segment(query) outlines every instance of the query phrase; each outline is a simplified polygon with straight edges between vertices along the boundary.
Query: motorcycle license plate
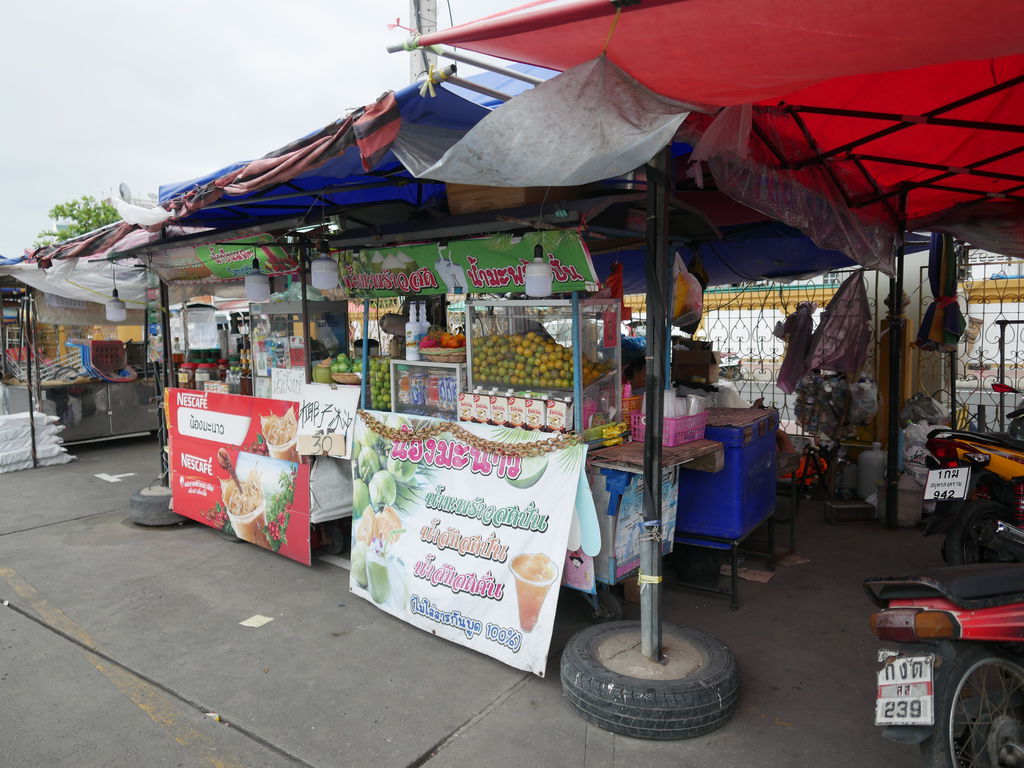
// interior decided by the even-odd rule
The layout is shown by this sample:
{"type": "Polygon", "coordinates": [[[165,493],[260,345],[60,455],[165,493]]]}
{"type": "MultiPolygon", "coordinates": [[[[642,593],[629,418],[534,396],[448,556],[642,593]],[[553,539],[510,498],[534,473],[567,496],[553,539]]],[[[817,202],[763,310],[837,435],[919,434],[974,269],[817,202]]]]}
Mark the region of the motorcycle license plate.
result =
{"type": "Polygon", "coordinates": [[[878,673],[875,725],[934,725],[933,692],[933,673],[934,655],[904,656],[897,655],[889,658],[878,673]]]}
{"type": "Polygon", "coordinates": [[[968,486],[970,467],[959,467],[933,470],[929,471],[924,494],[924,500],[957,500],[965,498],[968,486]]]}

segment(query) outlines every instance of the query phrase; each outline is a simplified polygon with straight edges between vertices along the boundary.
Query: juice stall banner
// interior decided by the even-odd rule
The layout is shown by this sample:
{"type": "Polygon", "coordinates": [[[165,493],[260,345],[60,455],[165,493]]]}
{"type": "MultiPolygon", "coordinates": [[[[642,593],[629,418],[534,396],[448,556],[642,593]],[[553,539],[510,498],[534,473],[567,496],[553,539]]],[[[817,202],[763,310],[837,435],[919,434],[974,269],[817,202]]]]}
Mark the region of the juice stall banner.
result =
{"type": "Polygon", "coordinates": [[[535,245],[540,244],[553,272],[553,293],[595,289],[597,280],[587,247],[577,231],[566,230],[528,233],[521,236],[506,235],[451,241],[446,245],[435,243],[363,250],[346,254],[339,260],[340,279],[352,296],[374,297],[378,296],[522,292],[525,286],[524,269],[534,258],[535,245]]]}
{"type": "MultiPolygon", "coordinates": [[[[505,456],[478,449],[448,431],[421,441],[390,441],[375,432],[360,417],[355,427],[351,591],[387,612],[422,629],[478,651],[510,665],[544,676],[579,477],[585,464],[586,445],[574,445],[532,457],[505,456]]],[[[460,422],[458,427],[485,441],[520,443],[549,438],[551,434],[460,422]]],[[[403,429],[448,422],[372,412],[386,427],[403,429]]]]}
{"type": "Polygon", "coordinates": [[[240,538],[308,565],[311,561],[310,542],[309,467],[300,463],[296,447],[298,403],[183,389],[169,389],[166,396],[173,505],[174,512],[225,532],[233,532],[240,538]]]}

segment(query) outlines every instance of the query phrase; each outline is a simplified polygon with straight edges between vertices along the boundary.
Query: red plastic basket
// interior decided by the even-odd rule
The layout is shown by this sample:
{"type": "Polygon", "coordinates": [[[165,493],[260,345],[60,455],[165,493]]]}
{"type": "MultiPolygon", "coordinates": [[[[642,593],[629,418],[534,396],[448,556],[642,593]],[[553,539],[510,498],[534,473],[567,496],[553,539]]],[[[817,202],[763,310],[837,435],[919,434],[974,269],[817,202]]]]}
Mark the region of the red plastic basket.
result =
{"type": "MultiPolygon", "coordinates": [[[[665,419],[663,425],[662,446],[671,447],[703,439],[707,420],[707,411],[692,415],[665,419]]],[[[639,412],[634,412],[631,416],[631,440],[639,442],[644,441],[645,429],[645,416],[639,412]]]]}

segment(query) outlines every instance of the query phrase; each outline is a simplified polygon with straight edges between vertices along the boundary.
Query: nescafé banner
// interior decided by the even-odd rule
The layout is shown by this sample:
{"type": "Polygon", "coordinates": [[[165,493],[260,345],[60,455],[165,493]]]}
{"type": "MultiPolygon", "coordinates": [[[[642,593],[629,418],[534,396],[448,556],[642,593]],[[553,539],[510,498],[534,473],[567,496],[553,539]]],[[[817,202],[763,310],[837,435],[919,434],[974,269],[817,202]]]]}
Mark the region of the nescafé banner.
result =
{"type": "Polygon", "coordinates": [[[413,295],[522,292],[525,284],[524,269],[534,259],[535,245],[540,244],[553,272],[553,293],[595,289],[597,279],[589,253],[578,232],[566,230],[529,233],[521,236],[507,235],[451,241],[445,245],[434,243],[365,250],[343,254],[339,262],[340,279],[353,297],[374,297],[413,295]]]}
{"type": "Polygon", "coordinates": [[[298,403],[294,402],[182,389],[169,389],[166,394],[173,508],[176,513],[225,532],[230,532],[247,541],[308,565],[311,561],[310,540],[309,467],[300,463],[296,448],[298,403]]]}
{"type": "MultiPolygon", "coordinates": [[[[353,446],[353,529],[350,590],[385,611],[417,627],[537,675],[544,675],[580,475],[585,463],[586,445],[575,445],[530,458],[489,453],[448,432],[420,441],[390,441],[373,431],[360,417],[356,422],[353,446]]],[[[460,422],[471,435],[494,442],[522,443],[547,438],[552,434],[460,422]]],[[[389,427],[405,429],[444,422],[373,411],[371,415],[389,427]]]]}

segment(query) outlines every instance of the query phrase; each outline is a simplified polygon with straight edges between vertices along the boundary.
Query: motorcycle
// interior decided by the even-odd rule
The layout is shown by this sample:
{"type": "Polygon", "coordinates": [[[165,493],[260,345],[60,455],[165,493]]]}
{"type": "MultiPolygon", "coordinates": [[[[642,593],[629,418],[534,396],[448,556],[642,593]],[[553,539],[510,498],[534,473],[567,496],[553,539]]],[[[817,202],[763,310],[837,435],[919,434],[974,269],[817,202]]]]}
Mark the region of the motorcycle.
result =
{"type": "Polygon", "coordinates": [[[875,725],[887,726],[882,736],[900,743],[918,743],[927,768],[1005,767],[1024,766],[1024,622],[1024,565],[1013,563],[990,563],[941,568],[916,576],[866,579],[864,589],[880,609],[871,618],[872,630],[880,640],[898,645],[895,649],[879,650],[878,659],[882,666],[877,675],[875,725]]]}
{"type": "MultiPolygon", "coordinates": [[[[936,507],[925,528],[925,536],[944,534],[943,558],[948,565],[957,565],[984,562],[1024,562],[1024,407],[1008,414],[1009,426],[1007,433],[982,434],[945,428],[936,429],[929,433],[926,447],[931,455],[924,499],[936,501],[936,507]]],[[[1017,392],[1013,388],[998,384],[992,386],[998,392],[1017,392]]]]}

